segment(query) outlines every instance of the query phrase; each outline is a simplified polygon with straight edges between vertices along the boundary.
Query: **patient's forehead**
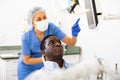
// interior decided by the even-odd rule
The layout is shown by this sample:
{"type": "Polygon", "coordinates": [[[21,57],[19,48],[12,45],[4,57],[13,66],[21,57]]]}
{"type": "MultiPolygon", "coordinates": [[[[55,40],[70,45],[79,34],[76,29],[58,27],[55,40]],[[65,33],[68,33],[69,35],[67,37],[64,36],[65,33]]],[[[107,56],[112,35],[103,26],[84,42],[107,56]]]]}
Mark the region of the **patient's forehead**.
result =
{"type": "Polygon", "coordinates": [[[56,40],[54,39],[58,40],[59,39],[55,36],[51,36],[49,37],[45,40],[46,42],[52,40],[56,40]]]}

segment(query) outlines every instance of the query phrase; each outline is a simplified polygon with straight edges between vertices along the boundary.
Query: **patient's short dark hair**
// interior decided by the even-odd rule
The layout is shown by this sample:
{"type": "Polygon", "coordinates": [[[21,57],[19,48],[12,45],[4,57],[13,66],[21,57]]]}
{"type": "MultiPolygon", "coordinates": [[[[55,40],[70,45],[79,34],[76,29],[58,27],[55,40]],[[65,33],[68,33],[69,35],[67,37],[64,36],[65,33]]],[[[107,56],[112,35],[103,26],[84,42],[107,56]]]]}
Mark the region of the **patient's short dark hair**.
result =
{"type": "Polygon", "coordinates": [[[44,38],[41,42],[40,47],[41,50],[44,50],[45,48],[45,40],[51,36],[55,36],[56,35],[52,34],[50,35],[49,35],[45,37],[44,38]]]}

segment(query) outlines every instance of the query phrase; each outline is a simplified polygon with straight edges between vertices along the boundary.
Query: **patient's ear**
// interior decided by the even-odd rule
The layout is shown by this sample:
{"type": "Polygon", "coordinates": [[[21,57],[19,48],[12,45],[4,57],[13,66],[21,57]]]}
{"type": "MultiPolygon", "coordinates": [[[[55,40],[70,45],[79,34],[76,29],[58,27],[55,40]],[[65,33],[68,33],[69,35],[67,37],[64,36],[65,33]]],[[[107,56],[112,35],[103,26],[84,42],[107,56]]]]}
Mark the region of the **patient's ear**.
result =
{"type": "Polygon", "coordinates": [[[42,55],[45,56],[46,54],[45,50],[41,50],[42,55]]]}

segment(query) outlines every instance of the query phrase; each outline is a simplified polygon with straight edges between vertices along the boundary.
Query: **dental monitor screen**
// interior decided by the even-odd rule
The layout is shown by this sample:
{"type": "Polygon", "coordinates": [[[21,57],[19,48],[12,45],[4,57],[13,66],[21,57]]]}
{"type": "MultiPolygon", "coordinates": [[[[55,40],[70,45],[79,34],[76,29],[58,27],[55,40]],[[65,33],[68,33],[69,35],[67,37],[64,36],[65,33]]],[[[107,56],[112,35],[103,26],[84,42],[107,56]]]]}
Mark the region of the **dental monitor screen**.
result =
{"type": "Polygon", "coordinates": [[[97,13],[96,9],[95,0],[84,0],[85,6],[86,9],[90,9],[89,10],[86,14],[87,14],[88,25],[90,29],[93,29],[97,27],[98,22],[97,13]]]}

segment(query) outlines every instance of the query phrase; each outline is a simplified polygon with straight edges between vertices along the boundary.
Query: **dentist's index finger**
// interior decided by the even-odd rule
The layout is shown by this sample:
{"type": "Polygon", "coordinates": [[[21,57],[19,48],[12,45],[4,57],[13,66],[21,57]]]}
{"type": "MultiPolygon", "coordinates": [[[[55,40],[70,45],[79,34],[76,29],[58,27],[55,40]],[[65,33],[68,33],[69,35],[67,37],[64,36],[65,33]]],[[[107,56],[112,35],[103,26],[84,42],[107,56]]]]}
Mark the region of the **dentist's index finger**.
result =
{"type": "Polygon", "coordinates": [[[75,24],[77,24],[79,22],[80,18],[79,17],[75,24]]]}

